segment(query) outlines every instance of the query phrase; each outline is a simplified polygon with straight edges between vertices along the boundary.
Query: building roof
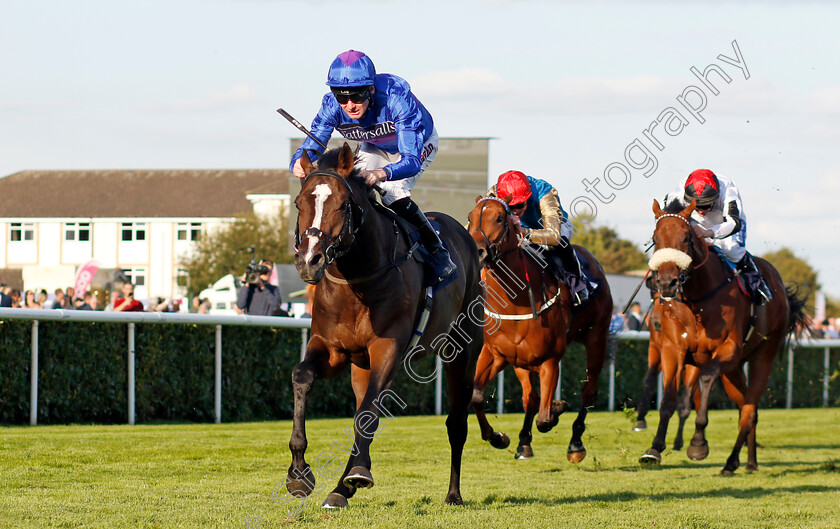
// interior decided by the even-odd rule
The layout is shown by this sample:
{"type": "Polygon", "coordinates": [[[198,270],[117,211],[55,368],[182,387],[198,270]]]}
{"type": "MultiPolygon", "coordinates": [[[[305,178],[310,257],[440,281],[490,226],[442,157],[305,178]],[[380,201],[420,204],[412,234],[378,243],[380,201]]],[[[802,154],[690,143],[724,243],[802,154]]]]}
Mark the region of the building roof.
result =
{"type": "Polygon", "coordinates": [[[246,199],[246,193],[269,187],[274,193],[288,193],[289,170],[272,169],[241,169],[237,170],[76,170],[22,171],[0,179],[1,216],[5,218],[53,218],[174,217],[227,217],[251,211],[254,205],[246,199]]]}

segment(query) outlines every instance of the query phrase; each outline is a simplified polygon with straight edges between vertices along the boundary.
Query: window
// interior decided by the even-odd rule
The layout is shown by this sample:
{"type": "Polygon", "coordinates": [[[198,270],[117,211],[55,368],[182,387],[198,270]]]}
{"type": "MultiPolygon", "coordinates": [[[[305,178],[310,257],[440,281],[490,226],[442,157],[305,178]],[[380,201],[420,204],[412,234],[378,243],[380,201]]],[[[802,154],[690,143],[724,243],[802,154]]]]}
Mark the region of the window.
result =
{"type": "Polygon", "coordinates": [[[121,236],[121,241],[146,241],[146,223],[122,223],[121,236]]]}
{"type": "Polygon", "coordinates": [[[34,224],[30,223],[10,223],[10,240],[14,242],[21,241],[34,241],[34,224]]]}
{"type": "Polygon", "coordinates": [[[136,287],[141,287],[145,285],[145,280],[146,272],[145,268],[130,268],[122,270],[128,280],[136,287]]]}
{"type": "Polygon", "coordinates": [[[90,223],[65,223],[65,241],[73,241],[86,242],[90,241],[90,223]]]}
{"type": "Polygon", "coordinates": [[[195,241],[199,239],[201,234],[201,223],[179,223],[177,226],[177,241],[195,241]]]}

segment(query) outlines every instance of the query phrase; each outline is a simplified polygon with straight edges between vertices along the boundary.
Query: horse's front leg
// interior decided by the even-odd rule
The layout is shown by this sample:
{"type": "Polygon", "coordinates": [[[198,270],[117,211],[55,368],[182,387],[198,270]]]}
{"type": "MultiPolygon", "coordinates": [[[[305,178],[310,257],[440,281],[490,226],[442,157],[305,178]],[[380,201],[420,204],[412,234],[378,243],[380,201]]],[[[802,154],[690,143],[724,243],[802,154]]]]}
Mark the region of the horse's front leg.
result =
{"type": "Polygon", "coordinates": [[[675,451],[681,450],[684,444],[683,437],[685,424],[692,410],[692,402],[697,389],[700,371],[696,366],[690,365],[684,366],[684,387],[677,411],[679,419],[679,423],[673,446],[675,451]]]}
{"type": "Polygon", "coordinates": [[[665,440],[669,422],[676,408],[679,379],[681,371],[678,359],[678,352],[675,346],[664,346],[662,350],[662,358],[661,367],[663,375],[664,392],[660,410],[660,422],[651,447],[640,458],[640,464],[659,464],[661,460],[661,454],[665,448],[665,440]]]}
{"type": "Polygon", "coordinates": [[[506,449],[510,443],[509,437],[504,432],[495,432],[486,417],[484,391],[489,381],[496,377],[501,370],[507,365],[502,357],[495,358],[490,349],[485,345],[482,349],[477,362],[473,386],[471,405],[479,423],[482,439],[490,442],[491,446],[498,449],[506,449]]]}
{"type": "Polygon", "coordinates": [[[540,404],[536,422],[537,430],[544,434],[549,431],[559,422],[559,416],[567,407],[565,402],[560,402],[554,407],[552,403],[559,376],[558,358],[553,358],[543,362],[539,368],[540,388],[540,404]]]}
{"type": "MultiPolygon", "coordinates": [[[[371,472],[370,446],[374,438],[380,431],[380,412],[395,404],[404,408],[405,404],[401,397],[388,390],[399,364],[399,345],[394,339],[377,339],[369,345],[370,369],[367,388],[354,416],[354,445],[345,471],[339,481],[352,494],[358,488],[373,488],[374,482],[371,472]]],[[[337,487],[336,491],[339,496],[344,489],[337,487]]]]}
{"type": "MultiPolygon", "coordinates": [[[[368,389],[370,374],[370,370],[359,367],[354,364],[351,367],[351,383],[356,400],[356,409],[358,410],[368,389]]],[[[346,486],[341,478],[338,484],[330,493],[322,504],[322,507],[328,509],[346,507],[348,504],[347,500],[355,494],[356,488],[346,486]]],[[[351,457],[342,474],[342,478],[348,474],[352,468],[353,462],[351,457]]],[[[351,454],[355,452],[355,443],[349,450],[351,454]]]]}
{"type": "Polygon", "coordinates": [[[708,424],[708,404],[709,398],[713,384],[720,374],[720,365],[717,360],[713,359],[701,368],[700,380],[701,392],[700,405],[697,410],[697,414],[695,424],[695,433],[685,454],[692,460],[703,460],[708,456],[709,450],[708,442],[705,437],[705,429],[708,424]]]}
{"type": "Polygon", "coordinates": [[[515,455],[516,459],[530,459],[534,454],[531,446],[532,438],[532,429],[533,421],[539,409],[539,396],[536,386],[536,378],[535,373],[527,369],[519,368],[515,368],[515,373],[520,383],[522,390],[522,397],[524,412],[523,424],[519,436],[519,441],[515,455]]]}
{"type": "Polygon", "coordinates": [[[308,443],[306,436],[305,423],[306,404],[315,379],[323,376],[328,378],[335,375],[344,365],[338,357],[334,358],[333,365],[330,364],[330,354],[326,345],[319,337],[314,336],[308,343],[305,359],[292,370],[292,381],[294,400],[293,427],[289,446],[292,457],[292,462],[289,468],[286,483],[287,490],[297,497],[309,495],[315,489],[315,477],[309,465],[305,460],[305,453],[308,443]]]}
{"type": "Polygon", "coordinates": [[[660,361],[659,346],[652,342],[649,346],[648,363],[648,370],[643,380],[642,394],[637,409],[637,420],[633,431],[642,431],[647,429],[646,415],[650,408],[650,401],[658,376],[660,369],[660,361]]]}

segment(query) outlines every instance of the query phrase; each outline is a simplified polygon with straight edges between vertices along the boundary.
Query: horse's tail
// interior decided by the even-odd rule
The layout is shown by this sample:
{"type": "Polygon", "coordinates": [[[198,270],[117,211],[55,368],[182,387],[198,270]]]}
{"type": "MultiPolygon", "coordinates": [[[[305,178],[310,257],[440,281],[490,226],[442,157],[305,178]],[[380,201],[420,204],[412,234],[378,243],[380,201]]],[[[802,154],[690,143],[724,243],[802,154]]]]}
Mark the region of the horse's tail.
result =
{"type": "Polygon", "coordinates": [[[788,325],[788,334],[793,334],[797,336],[801,336],[809,330],[809,325],[808,318],[805,312],[807,296],[801,294],[798,286],[785,286],[785,292],[789,303],[790,309],[788,325]]]}

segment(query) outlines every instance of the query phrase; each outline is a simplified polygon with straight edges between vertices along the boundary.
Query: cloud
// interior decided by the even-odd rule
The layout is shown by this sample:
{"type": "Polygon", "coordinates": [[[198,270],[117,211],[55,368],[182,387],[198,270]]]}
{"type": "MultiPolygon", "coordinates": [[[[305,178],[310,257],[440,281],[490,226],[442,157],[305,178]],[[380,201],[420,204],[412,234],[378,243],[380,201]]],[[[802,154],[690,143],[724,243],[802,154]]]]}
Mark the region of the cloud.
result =
{"type": "Polygon", "coordinates": [[[242,83],[225,90],[217,91],[211,91],[192,99],[176,99],[160,103],[155,107],[159,110],[167,112],[208,112],[228,110],[262,101],[262,97],[248,84],[242,83]]]}

